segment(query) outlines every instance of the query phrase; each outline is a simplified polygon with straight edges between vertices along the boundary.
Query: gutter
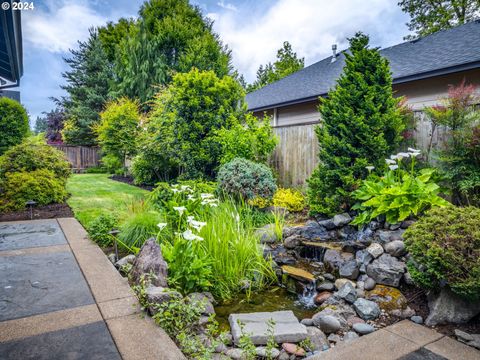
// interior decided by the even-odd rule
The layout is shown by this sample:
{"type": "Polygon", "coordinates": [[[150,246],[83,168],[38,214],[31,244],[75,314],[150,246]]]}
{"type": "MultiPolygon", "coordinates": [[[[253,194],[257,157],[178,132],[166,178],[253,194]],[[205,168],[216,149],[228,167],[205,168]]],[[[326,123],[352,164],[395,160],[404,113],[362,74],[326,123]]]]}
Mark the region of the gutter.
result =
{"type": "MultiPolygon", "coordinates": [[[[472,70],[480,68],[480,61],[476,61],[474,62],[452,66],[453,67],[444,68],[406,76],[394,79],[392,83],[393,85],[406,83],[414,81],[421,80],[438,76],[451,74],[458,72],[472,70]]],[[[328,93],[323,93],[317,95],[293,100],[277,103],[267,105],[255,108],[248,108],[248,111],[252,112],[256,112],[268,110],[273,108],[282,107],[313,101],[317,100],[320,97],[326,97],[328,93]]]]}

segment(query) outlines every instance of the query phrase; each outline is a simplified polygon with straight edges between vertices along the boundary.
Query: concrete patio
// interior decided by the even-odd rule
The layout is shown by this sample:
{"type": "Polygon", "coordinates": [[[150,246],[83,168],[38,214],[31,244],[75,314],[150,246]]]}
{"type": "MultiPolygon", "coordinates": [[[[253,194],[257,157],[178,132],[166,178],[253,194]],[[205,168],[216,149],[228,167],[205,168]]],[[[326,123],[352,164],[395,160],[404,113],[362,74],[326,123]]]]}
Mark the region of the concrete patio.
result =
{"type": "Polygon", "coordinates": [[[0,330],[0,359],[184,359],[183,355],[165,332],[142,314],[139,305],[126,280],[122,278],[98,246],[89,240],[83,227],[73,218],[0,223],[0,330]]]}

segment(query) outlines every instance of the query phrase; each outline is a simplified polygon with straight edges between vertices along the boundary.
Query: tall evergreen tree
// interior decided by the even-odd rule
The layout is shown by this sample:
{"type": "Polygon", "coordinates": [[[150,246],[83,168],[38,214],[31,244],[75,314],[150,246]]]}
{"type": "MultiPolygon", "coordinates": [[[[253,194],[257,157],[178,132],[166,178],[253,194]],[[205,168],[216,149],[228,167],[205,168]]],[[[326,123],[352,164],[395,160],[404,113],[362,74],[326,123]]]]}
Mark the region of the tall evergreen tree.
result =
{"type": "Polygon", "coordinates": [[[404,123],[399,105],[400,100],[393,97],[392,82],[388,61],[379,54],[378,49],[368,47],[369,37],[358,32],[350,41],[350,53],[345,53],[346,58],[343,73],[337,81],[336,87],[330,91],[326,99],[321,99],[319,110],[321,115],[322,123],[316,129],[320,149],[319,154],[319,165],[309,180],[309,195],[311,212],[331,215],[339,211],[347,210],[351,203],[350,193],[357,188],[360,180],[367,176],[366,166],[375,166],[377,172],[385,168],[385,159],[395,148],[399,142],[404,123]]]}
{"type": "Polygon", "coordinates": [[[257,77],[254,83],[247,87],[247,91],[250,92],[261,88],[266,85],[279,80],[295,72],[304,68],[304,58],[298,58],[296,53],[292,49],[291,44],[287,41],[285,41],[282,48],[277,51],[277,59],[273,64],[269,63],[264,66],[262,64],[257,71],[257,77]]]}
{"type": "Polygon", "coordinates": [[[159,90],[154,87],[168,84],[176,72],[187,72],[194,68],[201,70],[213,70],[217,76],[222,77],[228,74],[231,70],[231,57],[230,52],[221,42],[218,36],[212,29],[213,22],[202,15],[200,9],[189,4],[188,0],[149,0],[141,7],[137,24],[129,29],[128,36],[122,40],[117,57],[115,71],[118,78],[118,85],[115,94],[139,99],[144,105],[159,90]]]}
{"type": "Polygon", "coordinates": [[[480,18],[480,0],[440,0],[436,1],[414,0],[401,0],[398,4],[402,10],[410,15],[411,21],[407,24],[410,31],[414,31],[416,35],[410,35],[404,38],[409,40],[428,35],[437,31],[451,28],[458,25],[480,18]]]}
{"type": "Polygon", "coordinates": [[[64,108],[67,118],[62,134],[65,142],[69,144],[80,145],[92,145],[96,144],[96,137],[93,132],[93,126],[99,122],[99,114],[103,109],[104,105],[109,98],[110,82],[112,78],[112,67],[103,48],[96,29],[90,29],[90,37],[84,42],[78,41],[79,47],[77,50],[71,50],[72,57],[64,59],[71,69],[62,74],[67,83],[62,87],[69,95],[56,101],[60,106],[64,108]]]}

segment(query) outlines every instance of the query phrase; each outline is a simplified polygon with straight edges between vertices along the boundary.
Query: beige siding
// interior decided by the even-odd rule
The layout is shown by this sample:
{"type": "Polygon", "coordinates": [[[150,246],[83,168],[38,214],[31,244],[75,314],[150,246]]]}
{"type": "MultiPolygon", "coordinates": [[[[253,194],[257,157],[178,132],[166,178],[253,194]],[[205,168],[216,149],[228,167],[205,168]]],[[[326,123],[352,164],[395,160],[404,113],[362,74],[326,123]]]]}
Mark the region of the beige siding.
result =
{"type": "Polygon", "coordinates": [[[277,109],[277,126],[283,126],[299,124],[303,124],[315,122],[318,122],[320,117],[318,110],[318,101],[311,102],[282,107],[277,109]]]}

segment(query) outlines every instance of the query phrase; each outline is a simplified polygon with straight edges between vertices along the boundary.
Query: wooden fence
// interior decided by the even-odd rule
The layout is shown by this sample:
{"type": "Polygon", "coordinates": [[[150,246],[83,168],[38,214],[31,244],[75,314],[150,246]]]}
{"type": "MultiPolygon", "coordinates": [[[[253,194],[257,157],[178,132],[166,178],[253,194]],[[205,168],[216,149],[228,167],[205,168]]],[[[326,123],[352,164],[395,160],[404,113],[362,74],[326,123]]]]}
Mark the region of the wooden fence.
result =
{"type": "MultiPolygon", "coordinates": [[[[315,133],[315,128],[319,123],[275,127],[274,131],[279,139],[279,143],[273,154],[272,162],[277,172],[279,179],[279,183],[284,186],[300,187],[305,186],[307,180],[318,164],[318,140],[315,133]]],[[[431,122],[424,116],[423,112],[416,112],[415,130],[413,136],[417,147],[424,153],[431,147],[431,149],[438,149],[445,140],[446,134],[444,129],[437,128],[432,139],[432,129],[431,122]]]]}
{"type": "Polygon", "coordinates": [[[100,153],[100,149],[96,147],[76,146],[60,145],[51,145],[59,150],[65,153],[66,157],[71,164],[74,172],[83,172],[86,168],[99,166],[101,157],[100,153]]]}

